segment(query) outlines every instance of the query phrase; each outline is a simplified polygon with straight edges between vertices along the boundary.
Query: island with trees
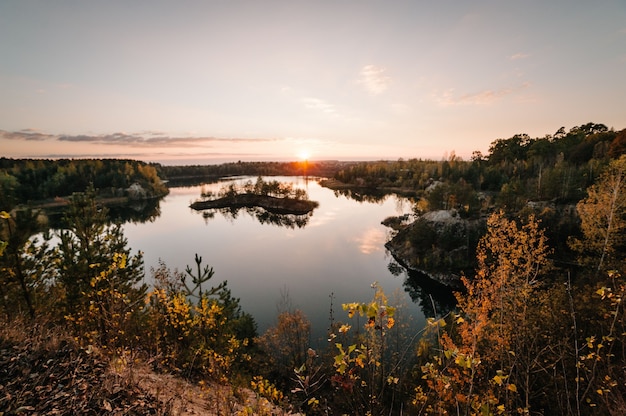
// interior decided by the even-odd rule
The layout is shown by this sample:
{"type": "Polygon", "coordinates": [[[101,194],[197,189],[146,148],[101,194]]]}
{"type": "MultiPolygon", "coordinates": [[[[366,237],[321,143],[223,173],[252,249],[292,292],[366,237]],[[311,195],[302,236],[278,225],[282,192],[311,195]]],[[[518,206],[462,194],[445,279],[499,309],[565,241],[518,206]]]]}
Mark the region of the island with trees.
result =
{"type": "Polygon", "coordinates": [[[271,213],[280,214],[307,215],[320,205],[315,201],[309,200],[306,191],[300,188],[294,188],[288,184],[283,184],[275,180],[267,182],[260,175],[254,184],[250,180],[241,186],[231,184],[221,189],[216,196],[205,193],[202,195],[203,199],[193,202],[190,207],[196,210],[219,209],[225,208],[229,209],[250,208],[258,207],[271,213]]]}

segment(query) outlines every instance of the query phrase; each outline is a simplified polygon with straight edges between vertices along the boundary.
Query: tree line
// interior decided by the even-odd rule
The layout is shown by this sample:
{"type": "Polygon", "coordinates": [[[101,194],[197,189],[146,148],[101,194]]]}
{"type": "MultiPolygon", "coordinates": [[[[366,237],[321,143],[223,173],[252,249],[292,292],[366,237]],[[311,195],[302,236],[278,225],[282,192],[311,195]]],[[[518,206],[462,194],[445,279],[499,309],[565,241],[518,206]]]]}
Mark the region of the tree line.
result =
{"type": "Polygon", "coordinates": [[[209,180],[216,180],[220,178],[232,176],[306,176],[331,177],[340,169],[354,162],[328,161],[302,161],[280,162],[248,162],[238,161],[212,165],[169,166],[165,165],[157,165],[159,176],[174,184],[196,183],[209,180]]]}
{"type": "Polygon", "coordinates": [[[425,197],[429,209],[456,209],[477,215],[476,199],[478,194],[495,198],[495,203],[508,211],[522,208],[530,200],[579,201],[584,195],[585,189],[592,184],[610,160],[626,153],[626,130],[616,131],[601,124],[589,123],[566,130],[561,127],[554,135],[532,138],[525,134],[519,134],[507,139],[499,139],[492,142],[487,156],[476,150],[468,162],[453,153],[441,161],[414,159],[393,161],[361,162],[341,170],[333,177],[342,182],[366,188],[410,189],[425,197]],[[426,191],[437,187],[435,194],[426,191]]]}
{"type": "Polygon", "coordinates": [[[155,166],[140,161],[116,159],[62,159],[58,160],[40,159],[11,159],[2,157],[0,161],[0,209],[9,211],[16,205],[36,201],[40,201],[69,196],[75,192],[84,192],[91,184],[97,190],[100,196],[126,196],[125,191],[134,184],[140,185],[145,191],[147,196],[161,196],[167,193],[167,189],[160,177],[155,166]]]}

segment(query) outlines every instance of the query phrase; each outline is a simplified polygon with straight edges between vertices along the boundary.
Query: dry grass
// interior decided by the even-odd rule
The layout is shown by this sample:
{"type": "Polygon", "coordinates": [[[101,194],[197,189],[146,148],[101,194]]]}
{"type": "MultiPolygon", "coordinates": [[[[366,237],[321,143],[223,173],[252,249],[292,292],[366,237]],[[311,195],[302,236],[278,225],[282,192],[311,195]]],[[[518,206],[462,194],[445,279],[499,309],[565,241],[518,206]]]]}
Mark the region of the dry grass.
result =
{"type": "Polygon", "coordinates": [[[194,384],[173,375],[157,373],[151,369],[150,360],[133,358],[130,352],[111,354],[92,346],[83,349],[61,328],[42,323],[36,324],[26,321],[13,321],[0,323],[0,414],[51,415],[57,414],[116,415],[166,415],[176,416],[199,415],[286,415],[290,413],[270,404],[267,400],[257,397],[251,390],[209,382],[194,384]]]}

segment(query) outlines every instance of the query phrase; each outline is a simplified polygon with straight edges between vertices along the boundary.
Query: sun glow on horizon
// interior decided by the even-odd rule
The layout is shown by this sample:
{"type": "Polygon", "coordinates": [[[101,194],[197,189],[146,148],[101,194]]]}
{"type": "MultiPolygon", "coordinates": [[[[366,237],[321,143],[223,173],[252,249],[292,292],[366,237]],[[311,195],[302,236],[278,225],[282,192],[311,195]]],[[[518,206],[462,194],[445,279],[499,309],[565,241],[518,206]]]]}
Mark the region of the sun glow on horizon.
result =
{"type": "Polygon", "coordinates": [[[309,151],[304,149],[302,150],[300,150],[298,154],[298,157],[300,161],[308,161],[311,155],[309,151]]]}

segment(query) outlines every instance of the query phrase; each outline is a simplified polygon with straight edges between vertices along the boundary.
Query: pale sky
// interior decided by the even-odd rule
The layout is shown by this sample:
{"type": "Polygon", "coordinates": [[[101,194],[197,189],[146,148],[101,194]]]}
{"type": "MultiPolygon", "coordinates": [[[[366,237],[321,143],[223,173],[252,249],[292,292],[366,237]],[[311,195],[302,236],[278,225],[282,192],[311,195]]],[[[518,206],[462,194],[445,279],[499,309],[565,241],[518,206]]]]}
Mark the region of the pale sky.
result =
{"type": "Polygon", "coordinates": [[[475,149],[486,153],[491,142],[523,132],[537,138],[589,122],[602,123],[619,130],[626,128],[626,1],[531,0],[425,1],[381,0],[284,0],[122,1],[0,0],[0,157],[119,157],[166,163],[211,163],[242,160],[296,160],[305,152],[310,159],[442,159],[453,152],[467,159],[475,149]]]}

